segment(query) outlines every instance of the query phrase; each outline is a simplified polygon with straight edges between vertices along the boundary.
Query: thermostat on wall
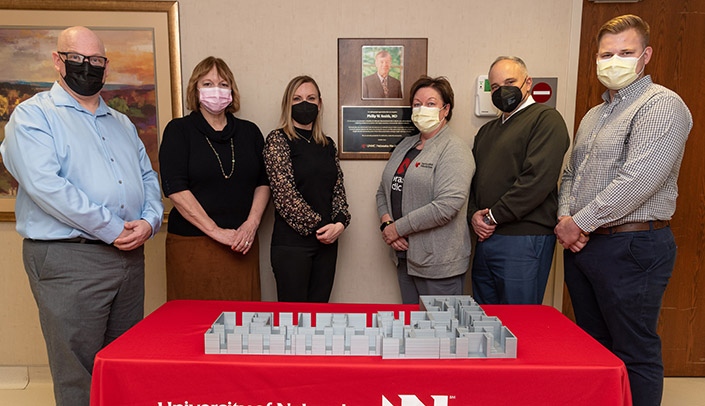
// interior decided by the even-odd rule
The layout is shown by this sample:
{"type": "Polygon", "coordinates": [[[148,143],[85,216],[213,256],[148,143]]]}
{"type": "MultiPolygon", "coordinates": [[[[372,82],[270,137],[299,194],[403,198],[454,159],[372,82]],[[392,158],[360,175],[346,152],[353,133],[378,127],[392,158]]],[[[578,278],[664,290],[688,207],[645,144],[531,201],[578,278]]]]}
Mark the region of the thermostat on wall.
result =
{"type": "Polygon", "coordinates": [[[487,75],[481,75],[477,77],[475,92],[475,115],[480,117],[485,116],[491,116],[496,117],[498,114],[498,110],[493,106],[491,95],[490,83],[487,75]]]}

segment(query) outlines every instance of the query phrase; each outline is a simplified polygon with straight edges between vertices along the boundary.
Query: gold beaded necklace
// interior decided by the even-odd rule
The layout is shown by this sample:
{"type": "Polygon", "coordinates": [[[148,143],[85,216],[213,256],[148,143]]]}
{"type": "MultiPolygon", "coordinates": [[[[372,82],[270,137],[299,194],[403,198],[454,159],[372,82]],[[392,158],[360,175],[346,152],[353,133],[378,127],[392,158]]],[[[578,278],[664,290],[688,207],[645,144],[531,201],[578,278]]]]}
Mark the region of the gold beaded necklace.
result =
{"type": "Polygon", "coordinates": [[[214,153],[218,161],[220,168],[222,174],[225,179],[229,179],[233,175],[234,171],[235,160],[234,153],[234,143],[233,138],[230,138],[231,156],[232,156],[231,163],[231,170],[229,175],[226,175],[219,155],[206,135],[206,139],[211,149],[214,153]]]}

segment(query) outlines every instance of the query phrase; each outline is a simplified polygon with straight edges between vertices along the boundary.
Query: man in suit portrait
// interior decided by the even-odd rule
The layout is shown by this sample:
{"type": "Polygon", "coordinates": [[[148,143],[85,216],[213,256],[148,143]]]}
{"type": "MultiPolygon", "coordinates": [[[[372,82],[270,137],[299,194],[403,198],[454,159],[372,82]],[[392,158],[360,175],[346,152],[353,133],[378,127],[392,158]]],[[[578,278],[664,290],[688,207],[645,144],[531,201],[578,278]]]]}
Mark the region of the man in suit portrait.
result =
{"type": "Polygon", "coordinates": [[[380,50],[375,56],[375,64],[377,72],[363,78],[363,88],[362,99],[374,99],[391,98],[402,99],[402,93],[401,82],[388,74],[392,65],[392,55],[386,50],[380,50]]]}

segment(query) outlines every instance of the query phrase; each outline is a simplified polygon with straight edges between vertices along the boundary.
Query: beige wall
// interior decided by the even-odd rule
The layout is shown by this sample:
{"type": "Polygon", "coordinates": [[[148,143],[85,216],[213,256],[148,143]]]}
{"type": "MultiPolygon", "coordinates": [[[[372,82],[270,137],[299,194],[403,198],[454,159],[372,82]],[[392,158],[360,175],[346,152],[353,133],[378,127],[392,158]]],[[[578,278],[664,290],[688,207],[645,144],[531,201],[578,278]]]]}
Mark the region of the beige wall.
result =
{"type": "MultiPolygon", "coordinates": [[[[572,129],[581,13],[581,0],[504,0],[490,1],[448,0],[444,2],[410,1],[404,2],[292,0],[180,0],[180,12],[182,68],[185,83],[197,62],[209,55],[222,56],[234,71],[242,97],[242,109],[238,115],[256,123],[265,135],[276,126],[281,96],[288,81],[298,74],[311,74],[319,83],[325,105],[324,129],[337,140],[337,38],[428,38],[428,73],[433,76],[446,75],[455,89],[456,104],[451,126],[470,144],[477,129],[488,120],[474,117],[474,79],[484,73],[497,55],[519,55],[525,60],[532,76],[558,76],[557,106],[572,129]]],[[[332,302],[399,302],[399,294],[394,268],[379,235],[374,196],[385,161],[342,161],[353,222],[341,237],[337,275],[332,302]]],[[[22,266],[21,239],[14,231],[14,223],[0,223],[0,256],[3,260],[0,281],[0,365],[46,364],[46,355],[34,304],[22,266]]],[[[147,289],[146,308],[149,313],[165,300],[164,262],[164,229],[147,246],[147,289]]],[[[275,300],[276,292],[269,264],[269,244],[272,225],[271,204],[260,229],[263,300],[275,300]]],[[[549,287],[545,302],[559,306],[561,289],[553,290],[553,283],[563,286],[559,271],[549,287]]]]}

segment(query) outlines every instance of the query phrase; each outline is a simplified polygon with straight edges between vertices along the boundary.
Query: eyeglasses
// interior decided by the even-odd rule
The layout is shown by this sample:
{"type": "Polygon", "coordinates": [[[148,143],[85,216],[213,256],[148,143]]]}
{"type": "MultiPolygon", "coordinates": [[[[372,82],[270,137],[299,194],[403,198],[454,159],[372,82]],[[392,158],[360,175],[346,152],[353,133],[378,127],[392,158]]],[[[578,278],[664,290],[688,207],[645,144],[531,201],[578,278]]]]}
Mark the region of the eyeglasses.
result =
{"type": "MultiPolygon", "coordinates": [[[[411,107],[414,108],[424,107],[431,108],[435,108],[438,106],[433,102],[425,104],[418,102],[414,102],[411,107]]],[[[442,110],[448,105],[447,103],[437,108],[440,110],[442,110]]]]}
{"type": "Polygon", "coordinates": [[[79,65],[83,64],[88,59],[89,64],[95,67],[105,67],[107,63],[108,59],[106,57],[98,56],[85,56],[81,54],[72,52],[61,52],[57,51],[57,53],[65,58],[64,60],[70,64],[75,65],[79,65]]]}
{"type": "Polygon", "coordinates": [[[505,80],[504,84],[502,85],[496,84],[492,84],[491,87],[491,92],[493,92],[499,88],[501,86],[515,86],[521,88],[522,88],[528,79],[527,75],[524,80],[520,86],[516,86],[515,83],[518,81],[512,78],[505,80]]]}

